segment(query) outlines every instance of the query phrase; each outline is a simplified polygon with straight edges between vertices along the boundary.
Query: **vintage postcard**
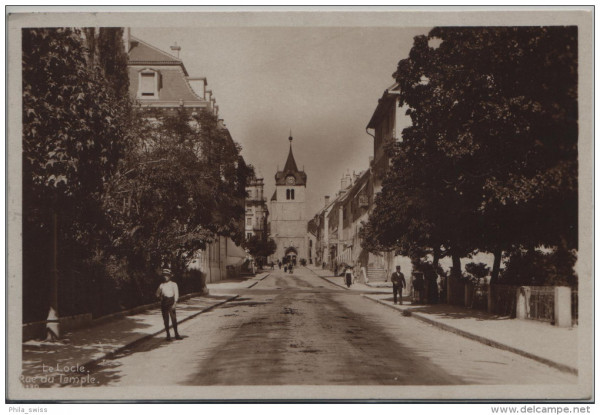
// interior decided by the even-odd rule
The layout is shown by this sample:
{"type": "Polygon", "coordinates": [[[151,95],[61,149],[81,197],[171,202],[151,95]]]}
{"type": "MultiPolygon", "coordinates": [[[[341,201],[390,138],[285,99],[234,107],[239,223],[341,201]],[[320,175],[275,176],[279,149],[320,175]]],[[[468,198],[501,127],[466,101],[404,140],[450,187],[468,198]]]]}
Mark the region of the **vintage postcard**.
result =
{"type": "Polygon", "coordinates": [[[402,8],[398,7],[116,8],[71,9],[14,7],[8,9],[8,149],[7,399],[12,402],[155,400],[218,401],[251,400],[390,401],[593,401],[593,7],[402,8]]]}

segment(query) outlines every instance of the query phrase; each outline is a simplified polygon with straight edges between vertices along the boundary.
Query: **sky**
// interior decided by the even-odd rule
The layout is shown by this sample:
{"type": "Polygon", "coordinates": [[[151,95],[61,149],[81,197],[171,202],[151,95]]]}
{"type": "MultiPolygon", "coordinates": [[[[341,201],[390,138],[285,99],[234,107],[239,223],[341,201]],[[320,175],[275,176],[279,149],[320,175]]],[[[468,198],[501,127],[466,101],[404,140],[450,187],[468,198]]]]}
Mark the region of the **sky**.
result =
{"type": "Polygon", "coordinates": [[[181,47],[180,56],[191,77],[205,76],[219,107],[219,117],[223,118],[234,140],[241,144],[244,159],[255,167],[259,175],[265,178],[265,195],[269,200],[274,190],[274,177],[277,170],[283,168],[288,154],[290,129],[293,136],[293,151],[298,167],[307,173],[307,214],[310,219],[323,206],[325,194],[333,197],[339,189],[342,175],[367,169],[373,152],[373,138],[366,133],[365,129],[385,89],[394,83],[393,75],[399,60],[407,57],[415,36],[427,33],[430,28],[372,27],[237,27],[131,28],[131,34],[165,51],[176,42],[181,47]]]}

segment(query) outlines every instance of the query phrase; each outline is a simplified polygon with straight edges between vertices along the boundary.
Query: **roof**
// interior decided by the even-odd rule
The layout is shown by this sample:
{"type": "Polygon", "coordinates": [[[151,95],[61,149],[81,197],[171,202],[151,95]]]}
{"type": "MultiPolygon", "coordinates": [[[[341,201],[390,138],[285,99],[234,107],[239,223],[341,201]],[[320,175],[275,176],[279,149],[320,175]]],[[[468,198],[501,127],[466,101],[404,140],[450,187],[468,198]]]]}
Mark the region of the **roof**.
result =
{"type": "MultiPolygon", "coordinates": [[[[170,64],[183,66],[182,60],[168,53],[133,36],[132,35],[130,42],[130,49],[128,54],[129,64],[146,64],[150,63],[155,64],[159,63],[167,65],[170,64]]],[[[187,76],[187,71],[184,70],[187,76]]]]}
{"type": "Polygon", "coordinates": [[[315,236],[317,236],[318,232],[318,227],[314,219],[310,219],[307,225],[307,231],[315,236]]]}
{"type": "Polygon", "coordinates": [[[276,185],[285,185],[285,179],[289,176],[294,176],[295,180],[295,185],[306,185],[307,181],[307,176],[305,172],[299,171],[293,155],[292,146],[291,142],[292,138],[290,135],[290,146],[288,156],[283,170],[276,173],[275,177],[276,185]]]}
{"type": "Polygon", "coordinates": [[[374,129],[383,117],[387,112],[391,104],[396,101],[397,94],[391,94],[390,91],[399,92],[399,84],[395,83],[384,91],[382,97],[378,100],[378,104],[366,128],[370,129],[374,129]]]}
{"type": "Polygon", "coordinates": [[[284,171],[297,172],[298,170],[297,165],[296,163],[293,155],[291,141],[290,143],[290,147],[288,157],[286,163],[284,167],[284,171]]]}
{"type": "Polygon", "coordinates": [[[273,194],[273,195],[270,200],[272,201],[276,201],[277,199],[277,190],[275,190],[273,194]]]}
{"type": "MultiPolygon", "coordinates": [[[[139,39],[132,36],[131,41],[131,46],[128,56],[129,75],[130,79],[137,79],[137,72],[145,68],[139,68],[139,66],[144,66],[148,68],[159,66],[172,66],[172,68],[162,68],[158,71],[160,74],[160,85],[158,93],[158,99],[149,99],[139,100],[144,104],[158,106],[162,103],[169,102],[173,102],[175,106],[180,105],[181,101],[185,103],[194,103],[198,106],[208,106],[203,97],[198,95],[190,84],[189,80],[201,80],[204,78],[189,78],[185,67],[182,61],[174,56],[155,47],[139,39]]],[[[137,97],[138,87],[138,82],[130,82],[130,93],[133,98],[137,97]]]]}

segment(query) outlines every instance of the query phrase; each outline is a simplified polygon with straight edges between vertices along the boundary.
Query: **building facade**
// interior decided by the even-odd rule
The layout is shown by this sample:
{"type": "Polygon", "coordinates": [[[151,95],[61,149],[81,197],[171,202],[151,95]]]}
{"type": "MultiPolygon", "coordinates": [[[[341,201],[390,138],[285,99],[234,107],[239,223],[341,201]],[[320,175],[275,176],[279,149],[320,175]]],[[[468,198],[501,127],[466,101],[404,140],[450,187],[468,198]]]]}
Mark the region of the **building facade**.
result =
{"type": "MultiPolygon", "coordinates": [[[[173,111],[179,108],[189,109],[190,112],[206,110],[218,117],[218,107],[211,91],[207,89],[207,79],[202,77],[190,77],[184,63],[178,56],[181,47],[175,45],[170,48],[177,56],[162,50],[131,35],[129,29],[125,29],[123,40],[128,57],[128,71],[130,82],[129,94],[143,110],[147,111],[148,122],[156,122],[156,112],[173,111]]],[[[247,259],[247,253],[228,237],[217,236],[214,242],[208,244],[207,248],[196,252],[190,262],[190,268],[199,270],[206,276],[206,282],[213,282],[238,275],[242,265],[247,259]]],[[[222,119],[218,119],[219,127],[225,130],[227,136],[233,141],[222,119]]],[[[239,227],[243,229],[244,216],[239,218],[239,227]]],[[[240,205],[244,205],[245,201],[239,200],[240,205]]]]}
{"type": "Polygon", "coordinates": [[[277,245],[276,253],[270,259],[274,261],[297,262],[302,259],[308,261],[308,247],[306,201],[307,177],[306,173],[298,169],[292,150],[293,137],[289,136],[290,146],[288,156],[283,170],[277,172],[275,176],[275,191],[270,201],[270,232],[277,245]]]}
{"type": "Polygon", "coordinates": [[[394,84],[384,92],[367,126],[367,131],[373,138],[373,154],[370,158],[369,169],[359,173],[347,173],[341,178],[340,189],[332,200],[326,195],[324,207],[310,220],[316,227],[315,232],[317,252],[317,265],[325,262],[328,268],[333,269],[342,264],[353,265],[359,280],[376,282],[388,280],[396,265],[401,265],[406,275],[410,274],[412,267],[409,258],[397,256],[392,252],[369,253],[361,248],[360,230],[363,222],[367,222],[374,208],[376,195],[381,191],[383,180],[390,165],[390,159],[385,150],[388,145],[398,145],[402,142],[401,131],[412,124],[406,113],[407,107],[400,107],[398,96],[398,85],[394,84]]]}
{"type": "Polygon", "coordinates": [[[269,212],[264,194],[264,179],[261,178],[254,177],[250,179],[246,188],[248,194],[245,205],[246,212],[245,217],[245,235],[246,239],[256,236],[263,238],[268,235],[268,220],[269,212]]]}

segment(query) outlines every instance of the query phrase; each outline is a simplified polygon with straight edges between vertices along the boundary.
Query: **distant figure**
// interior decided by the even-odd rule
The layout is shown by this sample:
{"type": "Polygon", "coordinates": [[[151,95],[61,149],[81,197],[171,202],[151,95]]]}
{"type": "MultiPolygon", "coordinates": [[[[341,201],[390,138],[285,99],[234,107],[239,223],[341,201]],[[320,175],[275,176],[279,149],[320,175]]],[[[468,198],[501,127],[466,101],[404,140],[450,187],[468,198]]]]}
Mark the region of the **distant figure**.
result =
{"type": "Polygon", "coordinates": [[[293,272],[293,266],[291,263],[288,267],[289,273],[292,274],[293,272]]]}
{"type": "Polygon", "coordinates": [[[363,279],[365,284],[368,284],[369,282],[369,280],[367,270],[365,266],[361,266],[360,271],[361,271],[361,275],[363,279]]]}
{"type": "Polygon", "coordinates": [[[271,261],[270,266],[271,266],[271,270],[274,270],[274,265],[275,265],[273,261],[271,261]]]}
{"type": "Polygon", "coordinates": [[[399,294],[399,301],[402,305],[402,291],[406,286],[406,284],[404,276],[401,272],[401,267],[396,265],[396,270],[391,276],[391,281],[393,285],[393,290],[394,304],[397,304],[397,297],[399,294]]]}
{"type": "Polygon", "coordinates": [[[348,265],[345,270],[345,281],[348,288],[352,285],[353,281],[353,271],[352,267],[348,265]]]}
{"type": "Polygon", "coordinates": [[[425,283],[422,272],[418,272],[416,273],[415,274],[415,279],[413,284],[414,292],[414,298],[416,303],[418,304],[422,304],[424,296],[425,283]]]}
{"type": "Polygon", "coordinates": [[[334,265],[334,276],[338,276],[338,268],[337,261],[334,265]]]}
{"type": "Polygon", "coordinates": [[[288,266],[286,265],[284,265],[284,273],[287,273],[288,269],[288,266]]]}
{"type": "Polygon", "coordinates": [[[322,269],[325,269],[326,267],[326,262],[322,262],[322,269]]]}
{"type": "Polygon", "coordinates": [[[161,308],[166,334],[166,340],[171,342],[171,338],[169,328],[169,316],[171,319],[176,340],[182,340],[178,332],[175,307],[179,297],[179,293],[177,284],[171,280],[172,273],[170,269],[166,268],[161,271],[165,281],[161,283],[156,292],[156,296],[161,299],[161,308]]]}

